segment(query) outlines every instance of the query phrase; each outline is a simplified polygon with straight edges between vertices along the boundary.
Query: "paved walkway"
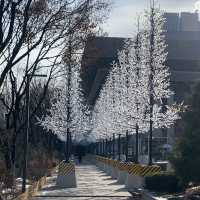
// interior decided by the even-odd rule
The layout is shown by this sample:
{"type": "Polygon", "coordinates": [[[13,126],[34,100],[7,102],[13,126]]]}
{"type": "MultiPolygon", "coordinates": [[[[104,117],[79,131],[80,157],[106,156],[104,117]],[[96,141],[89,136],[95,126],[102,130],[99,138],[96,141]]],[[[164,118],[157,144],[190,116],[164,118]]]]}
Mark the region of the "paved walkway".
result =
{"type": "Polygon", "coordinates": [[[77,188],[61,189],[60,189],[55,186],[56,174],[52,177],[48,179],[48,184],[44,187],[42,191],[41,191],[32,199],[35,200],[70,200],[68,199],[77,200],[93,200],[91,199],[98,200],[132,200],[131,195],[124,187],[124,185],[119,185],[116,180],[111,179],[111,177],[106,175],[105,173],[101,171],[95,166],[88,163],[84,163],[84,164],[76,166],[77,188]]]}

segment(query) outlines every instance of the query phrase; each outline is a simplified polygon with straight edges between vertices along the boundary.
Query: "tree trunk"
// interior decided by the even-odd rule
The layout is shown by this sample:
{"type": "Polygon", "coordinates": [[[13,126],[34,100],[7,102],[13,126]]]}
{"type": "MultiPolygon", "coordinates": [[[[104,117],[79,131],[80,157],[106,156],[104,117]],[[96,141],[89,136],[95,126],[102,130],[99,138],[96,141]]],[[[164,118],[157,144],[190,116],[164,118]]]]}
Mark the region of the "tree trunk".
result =
{"type": "Polygon", "coordinates": [[[10,154],[9,147],[7,143],[8,142],[4,143],[4,148],[5,148],[4,152],[4,156],[6,168],[9,172],[10,171],[12,167],[11,157],[10,154]]]}
{"type": "Polygon", "coordinates": [[[137,123],[136,126],[136,137],[135,150],[135,163],[138,163],[139,161],[139,153],[138,149],[139,143],[139,128],[137,123]]]}
{"type": "Polygon", "coordinates": [[[118,137],[118,159],[120,162],[121,158],[121,134],[119,134],[118,137]]]}
{"type": "Polygon", "coordinates": [[[128,129],[126,132],[126,143],[125,152],[126,158],[126,162],[128,162],[128,150],[129,140],[128,129]]]}
{"type": "Polygon", "coordinates": [[[115,134],[113,134],[113,159],[115,159],[115,134]]]}
{"type": "Polygon", "coordinates": [[[66,146],[65,144],[66,149],[65,154],[65,161],[68,162],[69,162],[70,156],[70,135],[69,128],[67,129],[67,133],[66,146]]]}

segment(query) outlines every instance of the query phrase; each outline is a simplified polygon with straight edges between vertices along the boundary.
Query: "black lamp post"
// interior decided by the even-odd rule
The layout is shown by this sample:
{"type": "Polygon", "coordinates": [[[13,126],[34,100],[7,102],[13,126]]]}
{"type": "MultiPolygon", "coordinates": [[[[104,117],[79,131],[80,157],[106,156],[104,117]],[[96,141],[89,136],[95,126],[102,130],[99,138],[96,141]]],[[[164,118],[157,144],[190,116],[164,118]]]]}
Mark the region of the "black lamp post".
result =
{"type": "Polygon", "coordinates": [[[29,125],[30,127],[29,117],[30,113],[29,112],[30,90],[30,78],[35,77],[47,77],[47,75],[35,74],[27,74],[27,78],[26,93],[26,131],[24,137],[24,145],[23,162],[23,172],[22,189],[23,194],[26,190],[26,186],[27,172],[27,166],[28,152],[28,148],[29,132],[29,125]]]}

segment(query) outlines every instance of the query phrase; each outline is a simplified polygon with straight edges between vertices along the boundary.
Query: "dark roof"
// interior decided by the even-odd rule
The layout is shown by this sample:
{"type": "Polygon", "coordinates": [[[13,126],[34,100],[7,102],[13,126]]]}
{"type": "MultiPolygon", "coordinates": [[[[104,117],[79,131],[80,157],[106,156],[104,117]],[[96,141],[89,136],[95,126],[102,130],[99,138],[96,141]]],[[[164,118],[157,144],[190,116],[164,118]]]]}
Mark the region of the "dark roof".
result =
{"type": "Polygon", "coordinates": [[[89,38],[86,44],[85,50],[84,52],[84,56],[87,57],[94,57],[98,56],[98,58],[101,57],[105,58],[110,57],[114,57],[116,56],[118,51],[123,48],[124,42],[126,40],[125,38],[111,37],[92,37],[90,38],[89,38]]]}
{"type": "MultiPolygon", "coordinates": [[[[119,51],[123,48],[125,40],[127,40],[125,38],[103,37],[91,37],[87,41],[82,59],[82,83],[86,98],[88,99],[89,98],[93,100],[96,99],[96,94],[97,96],[99,89],[100,91],[100,86],[104,82],[112,63],[117,57],[118,51],[119,51]]],[[[94,103],[90,101],[90,105],[94,103]]]]}

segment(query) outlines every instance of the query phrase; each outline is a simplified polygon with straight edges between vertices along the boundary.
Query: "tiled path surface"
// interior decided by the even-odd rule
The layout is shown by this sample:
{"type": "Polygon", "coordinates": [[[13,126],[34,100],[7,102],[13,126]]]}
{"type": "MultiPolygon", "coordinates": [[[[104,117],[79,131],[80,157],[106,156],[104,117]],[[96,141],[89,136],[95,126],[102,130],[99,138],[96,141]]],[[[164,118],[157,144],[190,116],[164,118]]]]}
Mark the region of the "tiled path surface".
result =
{"type": "Polygon", "coordinates": [[[70,200],[68,199],[75,200],[128,200],[132,200],[131,195],[124,187],[124,185],[119,185],[116,180],[111,179],[111,177],[106,175],[105,173],[101,171],[95,166],[88,163],[83,163],[85,164],[76,166],[77,188],[64,189],[60,189],[55,186],[56,175],[50,178],[49,179],[48,183],[45,188],[37,194],[38,195],[33,198],[33,200],[70,200]]]}

